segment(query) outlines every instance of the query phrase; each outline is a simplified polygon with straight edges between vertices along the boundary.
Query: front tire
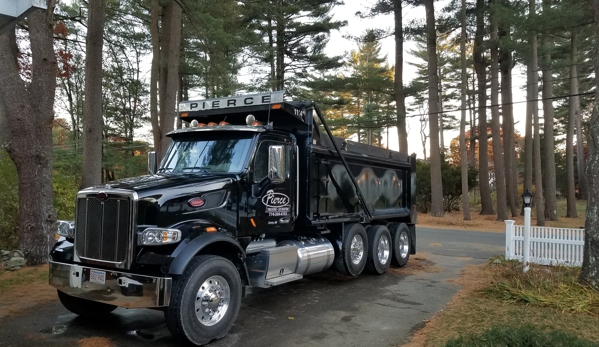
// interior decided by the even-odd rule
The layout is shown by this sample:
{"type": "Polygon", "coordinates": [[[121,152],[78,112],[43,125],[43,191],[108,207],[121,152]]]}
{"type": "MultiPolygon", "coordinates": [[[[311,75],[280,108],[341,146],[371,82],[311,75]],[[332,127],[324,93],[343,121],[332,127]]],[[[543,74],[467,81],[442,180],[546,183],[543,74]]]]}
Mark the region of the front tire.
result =
{"type": "Polygon", "coordinates": [[[361,224],[353,223],[346,226],[343,232],[341,244],[341,249],[336,254],[334,263],[337,270],[343,274],[355,277],[361,273],[365,267],[367,259],[368,247],[368,237],[365,229],[361,224]]]}
{"type": "Polygon", "coordinates": [[[96,318],[105,316],[109,314],[117,308],[117,306],[107,304],[99,302],[92,301],[80,298],[69,295],[59,290],[57,290],[58,297],[64,307],[71,312],[83,317],[90,318],[96,318]]]}
{"type": "Polygon", "coordinates": [[[371,273],[381,275],[387,271],[391,263],[392,255],[392,238],[390,233],[386,226],[380,225],[376,225],[368,230],[369,243],[368,254],[368,258],[366,266],[366,270],[371,273]]]}
{"type": "Polygon", "coordinates": [[[242,285],[239,273],[232,262],[222,257],[210,255],[202,255],[194,258],[174,284],[169,307],[165,312],[165,318],[167,326],[173,335],[179,339],[197,345],[204,345],[213,340],[224,337],[228,332],[234,323],[240,308],[242,293],[242,285]]]}

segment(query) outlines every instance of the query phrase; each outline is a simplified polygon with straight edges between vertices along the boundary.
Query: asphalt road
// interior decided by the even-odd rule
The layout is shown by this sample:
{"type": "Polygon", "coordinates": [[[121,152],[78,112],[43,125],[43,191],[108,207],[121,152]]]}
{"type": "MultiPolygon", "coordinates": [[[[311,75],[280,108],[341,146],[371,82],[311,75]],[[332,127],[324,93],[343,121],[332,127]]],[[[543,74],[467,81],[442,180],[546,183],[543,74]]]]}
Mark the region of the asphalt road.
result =
{"type": "MultiPolygon", "coordinates": [[[[409,341],[411,333],[423,326],[423,320],[428,319],[443,308],[459,288],[446,280],[458,277],[460,271],[467,265],[482,263],[492,256],[502,254],[504,249],[504,234],[417,228],[417,253],[403,269],[392,268],[383,276],[363,274],[356,278],[346,278],[332,270],[309,276],[301,280],[269,289],[252,289],[245,297],[236,323],[226,337],[210,344],[211,347],[240,346],[393,346],[409,341]]],[[[180,346],[179,342],[173,339],[165,325],[162,312],[151,310],[128,310],[120,308],[106,318],[98,321],[89,321],[72,314],[56,302],[43,305],[31,311],[0,319],[0,346],[76,346],[81,339],[99,337],[110,339],[118,346],[180,346]]]]}

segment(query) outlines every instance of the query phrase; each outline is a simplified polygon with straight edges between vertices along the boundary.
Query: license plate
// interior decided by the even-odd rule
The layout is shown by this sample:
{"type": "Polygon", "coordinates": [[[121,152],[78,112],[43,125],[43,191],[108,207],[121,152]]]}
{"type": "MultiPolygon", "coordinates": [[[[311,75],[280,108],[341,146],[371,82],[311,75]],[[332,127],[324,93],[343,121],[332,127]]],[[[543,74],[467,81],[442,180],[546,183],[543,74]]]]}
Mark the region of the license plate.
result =
{"type": "Polygon", "coordinates": [[[90,269],[90,282],[104,285],[106,280],[106,273],[103,271],[94,270],[90,269]]]}

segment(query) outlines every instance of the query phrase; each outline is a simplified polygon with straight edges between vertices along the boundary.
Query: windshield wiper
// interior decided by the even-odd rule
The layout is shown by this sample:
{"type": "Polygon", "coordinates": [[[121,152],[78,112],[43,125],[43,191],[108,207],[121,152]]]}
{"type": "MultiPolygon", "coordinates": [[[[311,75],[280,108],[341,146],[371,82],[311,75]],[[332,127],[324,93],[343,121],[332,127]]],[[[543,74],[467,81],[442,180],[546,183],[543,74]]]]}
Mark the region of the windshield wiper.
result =
{"type": "Polygon", "coordinates": [[[182,167],[184,168],[180,168],[177,170],[183,172],[189,170],[193,172],[195,171],[199,171],[201,173],[211,173],[212,171],[211,169],[202,167],[182,167]]]}

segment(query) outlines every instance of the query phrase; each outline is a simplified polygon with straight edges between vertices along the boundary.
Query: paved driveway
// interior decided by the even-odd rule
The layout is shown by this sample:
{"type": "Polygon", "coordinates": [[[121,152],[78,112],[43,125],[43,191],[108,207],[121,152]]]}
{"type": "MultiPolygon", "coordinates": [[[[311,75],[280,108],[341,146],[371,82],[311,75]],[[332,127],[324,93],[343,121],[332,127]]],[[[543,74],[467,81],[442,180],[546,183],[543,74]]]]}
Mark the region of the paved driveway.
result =
{"type": "MultiPolygon", "coordinates": [[[[458,277],[459,273],[465,266],[484,262],[491,256],[503,253],[504,235],[500,233],[490,233],[417,228],[418,252],[403,269],[393,268],[383,276],[364,274],[356,278],[348,278],[340,275],[332,270],[309,276],[299,281],[268,289],[252,289],[245,297],[237,321],[228,335],[221,340],[211,343],[211,347],[232,346],[392,346],[409,340],[411,332],[422,326],[422,322],[441,310],[459,288],[446,280],[458,277]]],[[[172,338],[165,325],[162,312],[150,310],[128,310],[119,308],[107,318],[97,321],[89,321],[70,313],[58,303],[49,303],[22,314],[0,319],[0,346],[75,346],[79,340],[91,337],[110,338],[117,346],[179,346],[178,342],[172,338]]]]}

